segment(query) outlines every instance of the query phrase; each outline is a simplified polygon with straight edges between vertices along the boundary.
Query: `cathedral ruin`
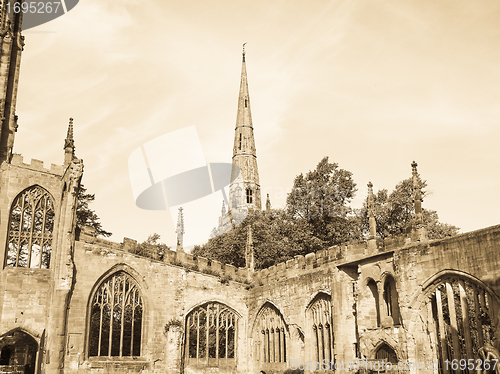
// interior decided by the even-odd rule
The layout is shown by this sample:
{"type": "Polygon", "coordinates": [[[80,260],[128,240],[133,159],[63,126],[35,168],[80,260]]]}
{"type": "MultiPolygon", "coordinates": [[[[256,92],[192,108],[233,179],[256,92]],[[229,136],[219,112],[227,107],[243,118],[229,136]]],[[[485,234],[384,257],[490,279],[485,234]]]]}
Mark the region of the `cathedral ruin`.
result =
{"type": "MultiPolygon", "coordinates": [[[[500,225],[439,240],[429,240],[425,225],[421,220],[408,234],[383,240],[376,238],[373,216],[370,220],[371,237],[364,244],[331,247],[260,270],[254,269],[251,230],[247,237],[246,267],[240,268],[195,256],[180,250],[167,252],[162,261],[141,257],[132,253],[137,242],[127,238],[118,243],[98,238],[90,226],[76,231],[76,194],[83,172],[83,162],[76,154],[71,120],[64,145],[64,164],[47,166],[37,159],[27,160],[12,152],[17,125],[16,101],[20,62],[24,41],[20,31],[21,15],[9,21],[2,1],[0,19],[1,34],[0,61],[0,108],[2,121],[0,137],[0,239],[3,264],[0,279],[0,368],[2,373],[48,374],[97,373],[189,374],[206,373],[282,373],[286,370],[305,369],[306,373],[349,372],[403,372],[436,374],[479,373],[500,373],[500,301],[500,225]]],[[[262,207],[244,54],[232,161],[241,171],[241,178],[234,178],[228,206],[223,208],[218,230],[225,231],[237,223],[239,213],[262,207]]],[[[422,210],[418,189],[414,189],[417,219],[422,210]]],[[[418,166],[414,163],[411,171],[416,179],[418,166]]],[[[182,249],[182,233],[177,246],[182,249]]],[[[182,223],[177,232],[184,233],[182,223]]]]}

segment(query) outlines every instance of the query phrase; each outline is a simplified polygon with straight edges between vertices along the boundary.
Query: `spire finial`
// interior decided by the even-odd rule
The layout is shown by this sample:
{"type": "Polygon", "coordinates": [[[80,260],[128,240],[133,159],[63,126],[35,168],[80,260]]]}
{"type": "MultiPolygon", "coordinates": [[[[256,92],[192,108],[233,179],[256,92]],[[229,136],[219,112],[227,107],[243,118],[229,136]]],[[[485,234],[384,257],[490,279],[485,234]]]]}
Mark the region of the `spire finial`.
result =
{"type": "Polygon", "coordinates": [[[75,157],[75,148],[73,134],[73,118],[70,118],[66,137],[63,149],[65,150],[65,165],[67,165],[72,162],[75,157]]]}
{"type": "Polygon", "coordinates": [[[70,118],[68,128],[67,135],[64,148],[65,148],[69,147],[67,146],[74,147],[73,128],[73,118],[70,118]]]}
{"type": "Polygon", "coordinates": [[[417,168],[418,165],[414,160],[411,165],[412,167],[412,175],[414,176],[418,175],[417,168]]]}
{"type": "Polygon", "coordinates": [[[245,49],[245,45],[248,43],[245,43],[247,42],[243,43],[243,49],[242,51],[243,61],[245,61],[245,52],[246,54],[245,49]]]}
{"type": "Polygon", "coordinates": [[[184,229],[183,208],[179,206],[178,212],[177,229],[176,227],[177,239],[177,250],[183,250],[183,241],[184,229]]]}
{"type": "Polygon", "coordinates": [[[367,185],[368,187],[368,201],[367,205],[369,221],[369,225],[370,235],[369,239],[375,239],[376,237],[376,224],[374,208],[374,202],[373,185],[370,181],[367,185]]]}
{"type": "Polygon", "coordinates": [[[251,275],[254,271],[254,251],[252,233],[252,226],[250,225],[249,224],[247,233],[246,254],[245,252],[246,267],[248,270],[248,277],[249,281],[251,279],[251,275]]]}
{"type": "Polygon", "coordinates": [[[411,165],[412,167],[412,177],[413,197],[415,208],[415,213],[417,225],[422,225],[423,223],[422,205],[421,204],[423,200],[422,198],[422,194],[419,179],[419,175],[417,169],[418,164],[414,160],[411,165]]]}

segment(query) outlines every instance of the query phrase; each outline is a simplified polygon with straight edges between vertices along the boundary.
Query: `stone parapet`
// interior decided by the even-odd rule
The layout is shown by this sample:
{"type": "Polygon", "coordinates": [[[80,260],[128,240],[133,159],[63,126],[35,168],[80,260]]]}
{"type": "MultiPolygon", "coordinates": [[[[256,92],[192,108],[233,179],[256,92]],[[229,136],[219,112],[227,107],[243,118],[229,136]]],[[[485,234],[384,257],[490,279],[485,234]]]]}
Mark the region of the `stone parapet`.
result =
{"type": "Polygon", "coordinates": [[[51,164],[50,169],[44,167],[44,162],[36,159],[31,159],[29,164],[24,163],[24,157],[18,154],[13,154],[11,161],[11,165],[42,172],[53,174],[61,176],[64,174],[65,167],[62,165],[51,164]]]}

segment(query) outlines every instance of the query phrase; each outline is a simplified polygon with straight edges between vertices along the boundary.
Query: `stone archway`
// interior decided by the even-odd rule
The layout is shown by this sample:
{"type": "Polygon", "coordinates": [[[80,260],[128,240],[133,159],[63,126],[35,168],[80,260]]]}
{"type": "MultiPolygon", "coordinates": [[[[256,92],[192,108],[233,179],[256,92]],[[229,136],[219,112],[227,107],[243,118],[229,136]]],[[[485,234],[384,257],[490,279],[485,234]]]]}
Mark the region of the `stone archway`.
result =
{"type": "Polygon", "coordinates": [[[0,368],[3,373],[17,373],[21,372],[25,374],[34,374],[36,369],[36,363],[38,348],[38,343],[32,336],[20,330],[15,330],[6,334],[0,340],[0,368]]]}

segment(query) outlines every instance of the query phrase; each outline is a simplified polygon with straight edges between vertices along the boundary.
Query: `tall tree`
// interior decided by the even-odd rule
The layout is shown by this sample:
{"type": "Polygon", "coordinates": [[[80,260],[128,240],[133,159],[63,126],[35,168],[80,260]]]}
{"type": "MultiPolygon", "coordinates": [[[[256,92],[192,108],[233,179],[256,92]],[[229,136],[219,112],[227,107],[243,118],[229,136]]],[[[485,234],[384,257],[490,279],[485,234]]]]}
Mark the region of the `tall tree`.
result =
{"type": "Polygon", "coordinates": [[[292,189],[287,198],[287,213],[294,218],[306,220],[311,226],[314,235],[324,242],[326,246],[330,246],[361,239],[358,219],[349,205],[357,190],[350,171],[338,168],[338,164],[329,162],[328,157],[324,157],[318,164],[315,170],[311,171],[304,175],[302,173],[295,178],[292,189]]]}
{"type": "Polygon", "coordinates": [[[239,267],[245,266],[245,249],[249,225],[251,225],[255,256],[255,265],[257,269],[265,268],[292,258],[296,255],[303,255],[324,248],[324,244],[322,240],[314,236],[312,227],[305,219],[291,217],[284,209],[273,209],[268,212],[253,212],[239,225],[234,229],[226,233],[211,239],[202,246],[195,246],[192,254],[212,259],[239,267]]]}
{"type": "Polygon", "coordinates": [[[94,211],[90,209],[89,204],[95,200],[95,194],[88,194],[86,189],[83,184],[81,184],[77,191],[77,226],[80,230],[84,226],[89,226],[95,229],[96,236],[101,236],[108,237],[113,234],[103,229],[101,224],[100,219],[94,211]]]}

